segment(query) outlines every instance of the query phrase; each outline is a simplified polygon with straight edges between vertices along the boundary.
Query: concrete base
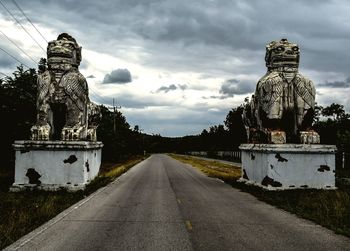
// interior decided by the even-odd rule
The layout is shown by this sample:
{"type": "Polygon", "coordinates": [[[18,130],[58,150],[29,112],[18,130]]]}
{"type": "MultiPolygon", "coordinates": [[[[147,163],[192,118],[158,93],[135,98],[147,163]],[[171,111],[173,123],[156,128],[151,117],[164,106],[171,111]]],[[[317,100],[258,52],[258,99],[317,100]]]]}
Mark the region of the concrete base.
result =
{"type": "Polygon", "coordinates": [[[280,190],[302,188],[335,189],[335,157],[336,147],[332,145],[282,144],[242,144],[240,148],[242,152],[242,177],[240,181],[259,186],[271,190],[280,190]]]}
{"type": "Polygon", "coordinates": [[[15,162],[15,181],[10,191],[18,191],[28,189],[58,190],[63,188],[71,191],[84,189],[86,185],[98,175],[99,170],[101,163],[101,150],[104,145],[100,142],[74,141],[15,141],[14,145],[16,161],[15,162]]]}

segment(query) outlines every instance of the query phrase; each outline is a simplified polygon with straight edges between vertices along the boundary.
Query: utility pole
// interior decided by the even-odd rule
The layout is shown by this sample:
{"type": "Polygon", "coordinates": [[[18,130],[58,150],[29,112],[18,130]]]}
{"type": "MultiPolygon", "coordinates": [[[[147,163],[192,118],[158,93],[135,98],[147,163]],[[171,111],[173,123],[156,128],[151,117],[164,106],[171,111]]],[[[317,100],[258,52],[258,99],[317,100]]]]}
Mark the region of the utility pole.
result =
{"type": "Polygon", "coordinates": [[[116,112],[118,108],[121,108],[121,106],[116,106],[116,103],[114,97],[113,100],[113,130],[115,135],[116,133],[116,114],[117,116],[116,112]]]}
{"type": "Polygon", "coordinates": [[[113,127],[114,135],[116,132],[116,109],[115,104],[115,100],[113,97],[113,127]]]}
{"type": "Polygon", "coordinates": [[[143,154],[145,157],[146,153],[144,141],[144,136],[143,131],[145,130],[141,129],[139,130],[140,132],[141,137],[142,135],[142,146],[143,154]]]}

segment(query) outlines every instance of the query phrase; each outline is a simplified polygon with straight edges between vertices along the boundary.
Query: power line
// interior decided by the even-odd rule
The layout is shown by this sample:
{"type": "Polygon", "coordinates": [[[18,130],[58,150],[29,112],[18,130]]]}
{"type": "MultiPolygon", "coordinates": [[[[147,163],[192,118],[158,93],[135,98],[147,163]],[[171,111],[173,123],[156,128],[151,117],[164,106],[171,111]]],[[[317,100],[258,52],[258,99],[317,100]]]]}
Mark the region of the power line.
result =
{"type": "Polygon", "coordinates": [[[25,17],[26,17],[27,20],[35,29],[47,43],[48,43],[48,42],[44,36],[42,34],[37,28],[31,21],[29,18],[20,7],[15,0],[12,0],[13,2],[23,15],[25,17]]]}
{"type": "Polygon", "coordinates": [[[113,130],[115,134],[116,132],[116,115],[115,112],[116,114],[115,100],[113,97],[113,130]]]}
{"type": "Polygon", "coordinates": [[[2,72],[0,72],[0,74],[6,77],[10,78],[10,76],[2,72]]]}
{"type": "Polygon", "coordinates": [[[1,0],[0,1],[0,3],[2,6],[11,16],[22,28],[32,39],[43,51],[45,53],[47,52],[44,49],[37,41],[25,28],[18,20],[10,11],[2,2],[1,0]]]}
{"type": "Polygon", "coordinates": [[[0,30],[0,33],[4,36],[13,44],[22,52],[30,59],[35,63],[33,64],[37,64],[37,62],[29,55],[22,49],[11,39],[3,32],[0,30]]]}
{"type": "MultiPolygon", "coordinates": [[[[111,102],[106,100],[108,99],[106,99],[100,95],[95,91],[94,91],[92,87],[90,85],[89,90],[90,91],[91,91],[93,95],[94,93],[95,97],[96,95],[98,99],[102,100],[105,104],[110,105],[109,103],[111,102]]],[[[100,103],[102,103],[101,101],[100,103]]]]}
{"type": "Polygon", "coordinates": [[[18,59],[14,56],[8,52],[4,49],[0,47],[0,51],[1,50],[7,54],[7,55],[11,57],[15,60],[29,69],[31,68],[25,64],[18,59]]]}
{"type": "Polygon", "coordinates": [[[99,94],[96,94],[98,93],[94,91],[90,85],[88,88],[90,92],[94,95],[99,99],[103,101],[106,101],[104,100],[103,99],[99,94]]]}

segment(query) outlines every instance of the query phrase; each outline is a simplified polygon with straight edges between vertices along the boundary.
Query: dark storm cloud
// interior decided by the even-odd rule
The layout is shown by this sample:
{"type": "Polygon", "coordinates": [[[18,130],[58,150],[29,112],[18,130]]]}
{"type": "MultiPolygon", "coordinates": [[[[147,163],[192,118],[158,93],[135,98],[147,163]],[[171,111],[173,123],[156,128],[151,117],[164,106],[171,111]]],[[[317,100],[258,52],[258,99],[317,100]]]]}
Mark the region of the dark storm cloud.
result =
{"type": "Polygon", "coordinates": [[[168,86],[162,86],[158,89],[157,90],[156,92],[162,92],[162,91],[166,93],[170,91],[173,91],[177,89],[177,87],[173,84],[172,84],[168,86]]]}
{"type": "Polygon", "coordinates": [[[128,83],[132,81],[131,75],[128,69],[115,69],[117,70],[113,70],[110,74],[106,74],[104,78],[102,83],[107,84],[113,83],[122,84],[128,83]]]}
{"type": "Polygon", "coordinates": [[[343,72],[347,70],[349,64],[350,50],[343,50],[348,47],[350,36],[347,25],[346,1],[310,1],[290,1],[286,0],[274,1],[233,1],[229,0],[211,1],[198,0],[188,1],[182,0],[176,1],[170,0],[134,1],[98,1],[88,0],[83,3],[76,1],[46,1],[44,6],[40,1],[24,1],[20,2],[35,22],[55,27],[57,31],[64,31],[71,32],[83,46],[93,49],[126,58],[125,45],[140,47],[148,54],[139,59],[144,63],[151,66],[178,69],[195,70],[215,74],[212,63],[221,63],[220,67],[215,67],[227,73],[231,71],[249,72],[264,71],[263,53],[267,42],[285,37],[292,41],[299,43],[302,51],[301,60],[301,66],[313,70],[343,72]],[[242,67],[230,66],[230,57],[237,57],[249,64],[242,67]],[[334,16],[340,17],[335,20],[334,16]]]}
{"type": "Polygon", "coordinates": [[[210,96],[202,96],[202,99],[226,99],[230,97],[231,96],[225,95],[212,95],[210,96]]]}
{"type": "Polygon", "coordinates": [[[347,78],[343,81],[338,81],[328,82],[328,81],[324,83],[317,85],[320,87],[338,88],[349,88],[350,86],[350,77],[347,78]]]}
{"type": "Polygon", "coordinates": [[[255,87],[255,83],[252,81],[233,79],[229,79],[224,82],[223,82],[219,91],[220,95],[203,96],[202,98],[205,99],[225,99],[234,97],[234,95],[247,94],[254,92],[255,87]]]}
{"type": "Polygon", "coordinates": [[[90,75],[85,78],[95,78],[95,76],[94,75],[90,75]]]}
{"type": "Polygon", "coordinates": [[[185,90],[188,88],[188,85],[184,84],[180,84],[179,83],[178,88],[184,91],[185,90]]]}
{"type": "Polygon", "coordinates": [[[213,95],[209,97],[212,99],[225,99],[229,97],[230,96],[224,95],[213,95]]]}
{"type": "Polygon", "coordinates": [[[177,89],[184,90],[188,88],[189,87],[185,84],[181,84],[177,85],[172,84],[168,86],[162,86],[159,88],[158,88],[156,92],[163,92],[168,93],[166,92],[177,90],[177,89]]]}
{"type": "MultiPolygon", "coordinates": [[[[342,39],[349,37],[346,24],[341,18],[332,18],[335,16],[339,17],[342,5],[347,6],[347,1],[290,1],[286,0],[274,1],[261,1],[257,0],[245,1],[222,0],[216,1],[195,0],[191,1],[180,0],[122,1],[109,0],[103,1],[88,0],[83,2],[79,1],[45,1],[45,5],[40,1],[25,1],[17,0],[31,18],[37,23],[56,27],[57,32],[66,31],[78,35],[78,41],[84,40],[83,47],[90,42],[89,47],[112,51],[121,43],[128,41],[132,44],[138,43],[147,44],[147,41],[158,42],[164,42],[170,44],[179,43],[186,47],[192,44],[216,45],[233,49],[263,50],[265,45],[268,41],[286,36],[302,44],[301,48],[315,48],[315,39],[323,46],[327,44],[331,45],[330,50],[340,50],[334,46],[337,42],[346,44],[342,39]],[[101,47],[101,41],[105,46],[101,47]]],[[[160,53],[172,54],[170,50],[165,51],[162,47],[160,53]]],[[[11,9],[16,9],[10,2],[7,6],[11,9]]],[[[317,48],[318,53],[322,51],[317,48]]]]}
{"type": "Polygon", "coordinates": [[[232,97],[236,94],[246,94],[251,93],[254,91],[255,85],[256,84],[251,81],[245,81],[234,79],[230,79],[222,83],[221,88],[219,92],[222,94],[227,96],[228,97],[232,97]]]}

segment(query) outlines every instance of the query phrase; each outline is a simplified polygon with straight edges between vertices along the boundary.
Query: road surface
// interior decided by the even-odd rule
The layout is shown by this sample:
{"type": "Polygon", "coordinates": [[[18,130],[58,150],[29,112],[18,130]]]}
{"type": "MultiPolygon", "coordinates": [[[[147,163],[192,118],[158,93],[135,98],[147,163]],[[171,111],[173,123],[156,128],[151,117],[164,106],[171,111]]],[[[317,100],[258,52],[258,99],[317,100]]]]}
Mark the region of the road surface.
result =
{"type": "Polygon", "coordinates": [[[251,195],[241,192],[218,180],[206,177],[198,171],[167,156],[158,154],[152,156],[134,167],[116,181],[58,216],[53,220],[20,240],[10,247],[11,249],[26,250],[185,250],[343,250],[350,250],[350,239],[337,235],[326,229],[259,201],[251,195]]]}

